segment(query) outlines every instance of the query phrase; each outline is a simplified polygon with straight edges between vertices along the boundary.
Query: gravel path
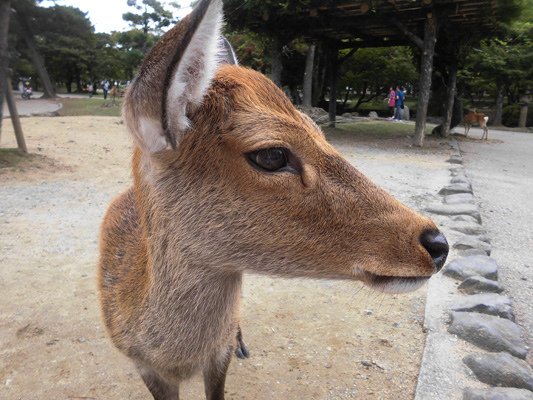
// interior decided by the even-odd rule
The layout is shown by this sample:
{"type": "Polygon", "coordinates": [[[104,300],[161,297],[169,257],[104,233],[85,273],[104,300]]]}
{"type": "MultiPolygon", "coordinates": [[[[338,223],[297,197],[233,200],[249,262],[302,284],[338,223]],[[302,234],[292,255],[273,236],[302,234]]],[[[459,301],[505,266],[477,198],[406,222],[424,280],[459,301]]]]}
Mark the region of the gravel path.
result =
{"type": "MultiPolygon", "coordinates": [[[[22,121],[33,162],[0,170],[0,344],[0,399],[126,399],[135,400],[148,399],[149,395],[130,362],[112,347],[102,328],[95,291],[95,271],[98,229],[103,212],[112,197],[130,185],[129,168],[131,145],[118,118],[100,117],[59,117],[55,118],[26,118],[22,121]]],[[[413,397],[425,340],[423,329],[425,289],[407,295],[385,296],[363,288],[358,283],[303,280],[286,280],[246,275],[241,316],[245,339],[251,350],[250,360],[232,360],[227,383],[228,399],[272,399],[408,399],[413,397]]],[[[356,141],[343,135],[332,135],[328,139],[365,173],[408,205],[418,209],[437,198],[437,191],[448,181],[447,159],[449,155],[448,146],[419,149],[406,148],[406,140],[356,141]]],[[[195,379],[183,387],[183,398],[201,400],[203,392],[200,379],[195,379]]],[[[15,147],[11,126],[5,124],[1,147],[15,147]]]]}

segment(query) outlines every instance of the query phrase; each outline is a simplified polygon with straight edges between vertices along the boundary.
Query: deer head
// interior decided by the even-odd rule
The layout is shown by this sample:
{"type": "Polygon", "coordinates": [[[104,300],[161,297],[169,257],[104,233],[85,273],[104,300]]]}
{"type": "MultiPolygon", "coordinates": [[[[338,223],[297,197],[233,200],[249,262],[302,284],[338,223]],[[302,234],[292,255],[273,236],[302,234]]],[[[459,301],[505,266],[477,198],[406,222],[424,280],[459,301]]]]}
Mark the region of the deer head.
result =
{"type": "Polygon", "coordinates": [[[448,250],[446,241],[431,221],[406,207],[373,183],[349,163],[329,144],[318,126],[295,108],[278,87],[260,73],[236,65],[232,52],[220,39],[222,4],[220,0],[202,0],[192,13],[166,34],[149,54],[126,96],[123,116],[136,144],[133,165],[137,203],[148,242],[150,257],[163,261],[172,269],[185,262],[194,264],[214,273],[250,270],[254,272],[281,276],[349,279],[360,280],[384,291],[403,291],[415,288],[443,266],[448,250]]]}

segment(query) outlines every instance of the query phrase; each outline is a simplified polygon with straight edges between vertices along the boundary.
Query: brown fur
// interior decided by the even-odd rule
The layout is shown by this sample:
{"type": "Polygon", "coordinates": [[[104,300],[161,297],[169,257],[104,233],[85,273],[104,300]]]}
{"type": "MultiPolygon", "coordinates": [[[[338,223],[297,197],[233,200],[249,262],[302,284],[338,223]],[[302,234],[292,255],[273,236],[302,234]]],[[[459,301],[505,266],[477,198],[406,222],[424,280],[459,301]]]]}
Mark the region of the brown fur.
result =
{"type": "MultiPolygon", "coordinates": [[[[279,88],[261,74],[238,66],[224,66],[219,69],[201,105],[189,108],[190,129],[183,135],[176,150],[169,149],[149,154],[137,144],[133,156],[133,187],[115,199],[107,212],[102,225],[98,282],[105,326],[115,346],[134,361],[155,399],[177,398],[179,383],[197,372],[204,372],[207,399],[223,399],[225,374],[236,342],[242,273],[246,271],[277,276],[360,280],[377,287],[388,281],[403,282],[431,276],[435,271],[433,260],[420,242],[423,233],[437,229],[430,220],[413,212],[375,185],[352,166],[328,143],[319,128],[308,118],[296,110],[279,88]],[[249,152],[272,147],[282,147],[290,150],[290,161],[297,171],[269,173],[254,168],[246,158],[249,152]]],[[[158,67],[139,79],[126,96],[124,115],[129,119],[144,111],[157,120],[161,114],[151,102],[161,80],[149,81],[147,75],[161,76],[166,71],[158,67]]],[[[144,65],[153,64],[166,53],[157,46],[144,65]]],[[[129,121],[131,131],[138,126],[129,121]]]]}
{"type": "Polygon", "coordinates": [[[465,127],[465,136],[468,136],[468,133],[472,125],[479,125],[483,129],[483,133],[481,139],[488,140],[488,129],[487,125],[488,119],[486,115],[482,113],[478,113],[474,110],[468,112],[465,116],[463,120],[465,127]]]}

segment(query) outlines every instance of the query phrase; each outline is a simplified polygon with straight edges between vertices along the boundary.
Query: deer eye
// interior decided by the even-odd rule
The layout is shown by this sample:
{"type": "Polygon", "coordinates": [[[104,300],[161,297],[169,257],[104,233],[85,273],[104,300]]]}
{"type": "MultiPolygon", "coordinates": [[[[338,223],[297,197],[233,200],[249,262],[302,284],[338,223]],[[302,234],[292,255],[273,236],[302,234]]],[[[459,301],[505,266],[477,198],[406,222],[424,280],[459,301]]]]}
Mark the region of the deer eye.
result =
{"type": "Polygon", "coordinates": [[[284,148],[268,148],[253,152],[248,154],[248,158],[254,166],[256,166],[263,170],[270,172],[280,171],[288,166],[288,150],[284,148]]]}

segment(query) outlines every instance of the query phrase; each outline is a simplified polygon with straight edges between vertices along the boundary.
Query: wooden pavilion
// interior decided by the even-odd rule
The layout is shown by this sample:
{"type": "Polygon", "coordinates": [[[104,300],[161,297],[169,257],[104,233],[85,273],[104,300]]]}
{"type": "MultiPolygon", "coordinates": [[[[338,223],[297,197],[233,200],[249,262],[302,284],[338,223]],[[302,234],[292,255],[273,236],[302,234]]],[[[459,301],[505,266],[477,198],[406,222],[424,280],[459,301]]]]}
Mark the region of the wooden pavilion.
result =
{"type": "MultiPolygon", "coordinates": [[[[320,41],[326,44],[329,52],[329,83],[331,88],[329,109],[330,117],[330,124],[334,125],[336,112],[336,89],[339,61],[339,50],[402,45],[413,45],[420,50],[420,74],[418,102],[416,116],[415,145],[422,146],[431,86],[431,79],[435,54],[445,64],[448,71],[448,92],[443,133],[448,134],[454,101],[458,58],[462,41],[488,35],[499,28],[500,15],[508,2],[500,0],[373,0],[308,1],[309,6],[296,6],[274,15],[263,14],[258,16],[256,24],[252,24],[251,29],[257,31],[268,31],[269,35],[274,35],[274,46],[281,50],[281,45],[292,37],[303,36],[311,41],[320,41]],[[443,43],[435,53],[437,40],[443,43]],[[282,32],[279,36],[276,41],[276,34],[282,32]]],[[[273,49],[273,65],[276,58],[276,49],[273,49]]],[[[312,79],[311,74],[306,74],[306,79],[312,79]]]]}

